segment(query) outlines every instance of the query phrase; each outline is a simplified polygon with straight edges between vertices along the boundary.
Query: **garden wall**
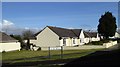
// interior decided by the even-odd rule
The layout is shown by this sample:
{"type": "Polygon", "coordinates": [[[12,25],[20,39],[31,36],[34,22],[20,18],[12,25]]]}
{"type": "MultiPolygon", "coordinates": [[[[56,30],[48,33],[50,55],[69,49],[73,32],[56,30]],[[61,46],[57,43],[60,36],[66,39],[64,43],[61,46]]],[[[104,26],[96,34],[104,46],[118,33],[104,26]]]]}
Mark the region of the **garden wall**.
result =
{"type": "Polygon", "coordinates": [[[117,44],[117,41],[111,41],[107,43],[105,43],[102,45],[106,47],[104,48],[108,48],[117,44]]]}
{"type": "Polygon", "coordinates": [[[0,52],[5,51],[7,52],[8,51],[20,50],[21,48],[20,43],[18,42],[11,42],[7,43],[0,43],[0,52]]]}
{"type": "MultiPolygon", "coordinates": [[[[107,43],[105,43],[102,45],[85,45],[73,46],[75,47],[71,46],[63,46],[63,50],[74,50],[87,49],[99,49],[108,48],[117,44],[117,41],[111,41],[107,43]]],[[[49,47],[45,47],[41,47],[41,50],[49,50],[49,47]]],[[[60,50],[58,48],[60,47],[50,47],[52,50],[60,50]]]]}

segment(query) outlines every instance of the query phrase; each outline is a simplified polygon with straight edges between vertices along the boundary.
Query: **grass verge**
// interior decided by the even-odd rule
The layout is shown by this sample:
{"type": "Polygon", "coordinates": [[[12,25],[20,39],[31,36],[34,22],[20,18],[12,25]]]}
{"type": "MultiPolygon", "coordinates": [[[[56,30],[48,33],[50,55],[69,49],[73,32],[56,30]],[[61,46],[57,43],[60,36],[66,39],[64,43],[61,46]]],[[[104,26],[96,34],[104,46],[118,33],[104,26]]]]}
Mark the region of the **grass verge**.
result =
{"type": "MultiPolygon", "coordinates": [[[[62,59],[66,59],[78,58],[89,54],[92,52],[98,51],[96,50],[64,50],[63,53],[63,58],[61,58],[60,52],[61,53],[59,50],[55,50],[57,51],[53,50],[51,51],[51,55],[49,59],[48,55],[48,51],[29,51],[23,50],[21,51],[16,51],[10,52],[2,53],[2,59],[3,63],[15,64],[18,63],[29,63],[30,62],[31,63],[44,61],[55,60],[61,60],[62,62],[62,59]]],[[[38,67],[41,66],[39,63],[38,67]]]]}

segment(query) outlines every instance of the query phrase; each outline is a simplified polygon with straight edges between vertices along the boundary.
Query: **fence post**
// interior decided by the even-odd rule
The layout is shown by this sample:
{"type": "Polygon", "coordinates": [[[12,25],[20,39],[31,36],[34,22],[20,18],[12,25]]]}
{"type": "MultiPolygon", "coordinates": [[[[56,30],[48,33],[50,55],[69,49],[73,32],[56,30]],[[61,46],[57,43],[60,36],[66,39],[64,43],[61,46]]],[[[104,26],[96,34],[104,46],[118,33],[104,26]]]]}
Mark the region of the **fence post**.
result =
{"type": "Polygon", "coordinates": [[[48,55],[50,60],[51,56],[49,55],[51,55],[50,52],[50,47],[48,47],[49,53],[48,55]]]}
{"type": "Polygon", "coordinates": [[[63,46],[61,46],[61,60],[63,57],[63,46]]]}

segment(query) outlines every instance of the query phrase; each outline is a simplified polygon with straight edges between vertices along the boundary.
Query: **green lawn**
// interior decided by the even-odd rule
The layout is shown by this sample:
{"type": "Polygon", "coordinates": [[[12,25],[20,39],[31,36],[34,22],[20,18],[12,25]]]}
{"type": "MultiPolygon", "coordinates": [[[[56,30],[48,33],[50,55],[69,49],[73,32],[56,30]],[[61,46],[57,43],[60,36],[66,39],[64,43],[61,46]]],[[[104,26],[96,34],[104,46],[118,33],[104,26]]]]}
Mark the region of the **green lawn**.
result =
{"type": "MultiPolygon", "coordinates": [[[[31,51],[23,50],[21,51],[16,51],[10,52],[2,53],[2,61],[11,63],[26,62],[32,62],[41,61],[50,60],[54,60],[61,59],[60,52],[59,50],[52,50],[51,53],[51,57],[49,60],[48,55],[48,51],[31,51]]],[[[64,50],[63,53],[63,58],[62,59],[76,58],[81,57],[87,55],[92,52],[96,51],[98,50],[64,50]]]]}

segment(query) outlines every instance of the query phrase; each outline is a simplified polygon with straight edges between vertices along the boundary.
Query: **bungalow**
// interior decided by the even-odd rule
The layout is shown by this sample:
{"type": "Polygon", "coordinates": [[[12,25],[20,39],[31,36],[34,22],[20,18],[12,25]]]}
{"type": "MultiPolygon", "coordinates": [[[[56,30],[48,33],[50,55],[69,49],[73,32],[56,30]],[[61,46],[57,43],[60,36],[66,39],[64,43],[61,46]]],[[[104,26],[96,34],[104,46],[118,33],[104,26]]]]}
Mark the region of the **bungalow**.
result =
{"type": "Polygon", "coordinates": [[[120,33],[116,31],[114,36],[112,37],[108,37],[112,39],[115,38],[120,38],[120,33]]]}
{"type": "Polygon", "coordinates": [[[85,38],[84,36],[85,43],[88,43],[94,41],[99,41],[100,39],[99,34],[96,32],[88,32],[84,31],[85,38]]]}
{"type": "Polygon", "coordinates": [[[75,46],[82,45],[91,41],[97,41],[101,39],[99,38],[97,33],[87,32],[86,32],[81,29],[68,29],[56,27],[48,26],[47,25],[44,29],[36,34],[36,40],[30,40],[30,42],[37,46],[42,47],[57,46],[75,46]]]}
{"type": "Polygon", "coordinates": [[[0,52],[6,51],[5,52],[9,51],[20,50],[21,46],[20,48],[20,42],[19,44],[18,40],[15,39],[6,34],[2,32],[0,32],[0,52]]]}

